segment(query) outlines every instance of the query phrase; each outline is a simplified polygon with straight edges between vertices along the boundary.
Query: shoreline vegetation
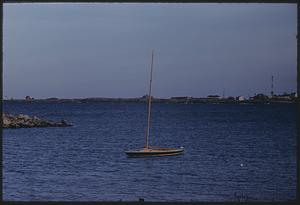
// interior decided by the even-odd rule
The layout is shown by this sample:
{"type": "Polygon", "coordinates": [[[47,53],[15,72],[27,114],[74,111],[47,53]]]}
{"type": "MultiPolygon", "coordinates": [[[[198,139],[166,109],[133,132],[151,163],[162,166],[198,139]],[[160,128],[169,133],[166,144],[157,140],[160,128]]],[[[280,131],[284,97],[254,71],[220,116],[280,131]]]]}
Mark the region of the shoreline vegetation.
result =
{"type": "MultiPolygon", "coordinates": [[[[233,97],[229,97],[225,98],[217,95],[212,95],[205,97],[190,97],[186,96],[182,97],[160,98],[156,98],[152,96],[151,102],[155,103],[159,103],[172,104],[178,103],[183,104],[202,104],[206,103],[217,104],[263,104],[286,103],[294,103],[298,102],[298,98],[295,92],[290,94],[276,95],[269,96],[262,94],[258,94],[246,100],[243,96],[233,97]]],[[[63,99],[57,98],[35,99],[29,96],[26,96],[25,99],[4,99],[3,102],[6,103],[14,102],[25,103],[65,103],[69,102],[74,103],[105,102],[120,103],[143,103],[147,102],[149,97],[148,95],[143,95],[145,96],[134,98],[105,98],[103,97],[87,98],[63,99]]],[[[32,117],[22,114],[13,116],[15,115],[4,113],[2,114],[3,122],[2,128],[21,128],[44,127],[63,127],[74,126],[64,120],[57,122],[38,118],[36,116],[32,117]]]]}
{"type": "MultiPolygon", "coordinates": [[[[190,97],[186,96],[182,97],[160,98],[156,98],[152,96],[151,102],[156,103],[182,103],[186,104],[207,103],[213,103],[220,104],[224,103],[237,104],[260,103],[266,104],[275,103],[293,103],[297,102],[298,98],[294,93],[294,95],[290,94],[269,96],[262,94],[258,94],[246,100],[243,96],[233,97],[229,97],[225,98],[217,95],[213,95],[206,97],[190,97]]],[[[108,98],[104,97],[84,98],[77,98],[71,99],[57,98],[35,99],[29,96],[24,99],[4,99],[3,102],[38,102],[36,103],[43,102],[51,102],[55,103],[66,102],[84,103],[93,102],[138,102],[145,103],[149,99],[148,95],[134,98],[108,98]]]]}
{"type": "Polygon", "coordinates": [[[41,119],[35,116],[33,117],[29,117],[31,116],[21,114],[16,116],[17,115],[6,114],[8,113],[3,113],[2,115],[3,121],[2,128],[25,128],[44,127],[66,127],[71,126],[73,125],[63,120],[57,122],[43,119],[41,119]]]}

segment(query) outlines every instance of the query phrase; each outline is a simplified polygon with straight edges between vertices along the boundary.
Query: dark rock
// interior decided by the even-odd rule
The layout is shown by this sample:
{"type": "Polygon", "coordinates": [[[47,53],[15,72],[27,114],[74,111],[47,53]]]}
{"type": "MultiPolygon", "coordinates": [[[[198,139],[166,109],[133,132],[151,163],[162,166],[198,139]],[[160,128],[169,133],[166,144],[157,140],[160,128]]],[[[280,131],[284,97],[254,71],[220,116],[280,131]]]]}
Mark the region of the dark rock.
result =
{"type": "Polygon", "coordinates": [[[21,114],[17,116],[14,116],[9,114],[3,113],[2,118],[3,116],[3,128],[23,128],[42,127],[63,127],[72,126],[72,124],[68,123],[64,120],[63,119],[59,122],[55,122],[47,120],[39,119],[39,118],[35,116],[32,119],[30,116],[21,114]]]}

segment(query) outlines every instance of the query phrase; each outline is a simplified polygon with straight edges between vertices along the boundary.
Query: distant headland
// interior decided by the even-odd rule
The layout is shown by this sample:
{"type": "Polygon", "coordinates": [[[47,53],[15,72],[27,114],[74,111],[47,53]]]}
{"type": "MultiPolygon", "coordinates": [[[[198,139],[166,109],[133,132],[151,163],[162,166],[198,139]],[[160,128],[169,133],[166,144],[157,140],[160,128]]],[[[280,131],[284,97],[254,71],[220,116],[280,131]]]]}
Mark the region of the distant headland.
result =
{"type": "MultiPolygon", "coordinates": [[[[250,97],[246,98],[243,96],[238,96],[234,97],[232,96],[226,97],[222,97],[218,95],[209,95],[206,97],[198,97],[180,96],[168,98],[157,98],[152,96],[152,102],[157,103],[182,103],[186,104],[205,103],[231,103],[235,104],[256,103],[267,103],[265,104],[274,103],[292,103],[296,102],[298,98],[296,92],[291,93],[285,93],[276,95],[276,94],[271,93],[271,95],[267,95],[260,93],[250,97]]],[[[81,98],[68,99],[64,98],[56,98],[56,97],[41,99],[36,99],[30,96],[27,96],[23,99],[4,99],[3,102],[78,102],[78,103],[97,102],[146,102],[149,97],[148,95],[145,95],[141,97],[129,98],[111,98],[103,97],[81,98]]]]}

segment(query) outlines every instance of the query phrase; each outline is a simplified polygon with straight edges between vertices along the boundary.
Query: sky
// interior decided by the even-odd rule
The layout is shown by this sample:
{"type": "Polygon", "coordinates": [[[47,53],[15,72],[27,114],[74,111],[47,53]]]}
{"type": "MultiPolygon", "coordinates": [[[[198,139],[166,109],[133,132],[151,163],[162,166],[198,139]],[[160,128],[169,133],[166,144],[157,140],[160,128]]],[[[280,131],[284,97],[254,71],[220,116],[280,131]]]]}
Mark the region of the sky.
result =
{"type": "Polygon", "coordinates": [[[66,98],[109,97],[139,97],[147,94],[149,87],[151,53],[154,49],[154,60],[152,92],[154,97],[167,98],[174,96],[184,96],[203,97],[211,94],[215,95],[236,96],[241,95],[248,97],[258,93],[271,94],[271,76],[274,75],[274,91],[276,95],[285,92],[296,92],[297,78],[297,50],[296,46],[297,24],[297,4],[221,4],[191,3],[187,4],[123,3],[67,3],[37,4],[23,3],[21,4],[4,4],[3,27],[3,98],[23,98],[28,95],[36,98],[47,98],[51,97],[66,98]]]}

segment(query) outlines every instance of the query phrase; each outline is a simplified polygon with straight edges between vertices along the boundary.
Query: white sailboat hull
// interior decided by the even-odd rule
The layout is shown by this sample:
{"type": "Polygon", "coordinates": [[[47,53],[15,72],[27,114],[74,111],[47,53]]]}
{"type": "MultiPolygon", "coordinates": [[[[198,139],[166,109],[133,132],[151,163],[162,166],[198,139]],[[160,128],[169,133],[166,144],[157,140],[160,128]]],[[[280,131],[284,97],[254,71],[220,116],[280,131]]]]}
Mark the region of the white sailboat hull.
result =
{"type": "Polygon", "coordinates": [[[133,150],[125,151],[125,153],[129,156],[139,157],[140,156],[169,156],[183,154],[184,150],[184,148],[183,147],[179,148],[168,148],[148,147],[150,148],[145,148],[138,150],[133,150]]]}

